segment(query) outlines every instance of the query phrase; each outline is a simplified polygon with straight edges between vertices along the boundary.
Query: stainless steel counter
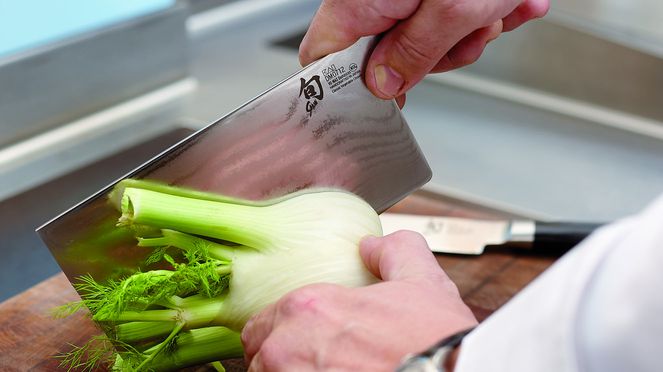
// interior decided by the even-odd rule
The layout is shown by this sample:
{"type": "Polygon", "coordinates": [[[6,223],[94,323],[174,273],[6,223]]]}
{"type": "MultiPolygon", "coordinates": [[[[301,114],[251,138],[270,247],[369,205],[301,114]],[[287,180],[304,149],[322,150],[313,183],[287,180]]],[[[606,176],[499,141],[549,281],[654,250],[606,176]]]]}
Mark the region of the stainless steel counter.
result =
{"type": "MultiPolygon", "coordinates": [[[[554,17],[506,35],[490,45],[485,57],[477,65],[462,71],[432,77],[409,93],[405,114],[433,169],[433,180],[425,188],[446,197],[468,200],[535,217],[609,221],[637,211],[663,190],[663,113],[656,97],[663,95],[663,60],[659,58],[557,23],[554,17]],[[620,66],[620,60],[629,61],[621,73],[610,75],[610,71],[620,66]],[[587,74],[593,70],[602,73],[603,80],[596,74],[587,74]],[[646,98],[635,102],[634,95],[646,98]]],[[[277,4],[233,17],[221,11],[190,19],[189,28],[193,43],[192,73],[201,84],[186,112],[192,123],[206,124],[298,68],[296,50],[273,45],[273,41],[287,38],[304,30],[316,7],[312,1],[281,1],[277,4]]]]}

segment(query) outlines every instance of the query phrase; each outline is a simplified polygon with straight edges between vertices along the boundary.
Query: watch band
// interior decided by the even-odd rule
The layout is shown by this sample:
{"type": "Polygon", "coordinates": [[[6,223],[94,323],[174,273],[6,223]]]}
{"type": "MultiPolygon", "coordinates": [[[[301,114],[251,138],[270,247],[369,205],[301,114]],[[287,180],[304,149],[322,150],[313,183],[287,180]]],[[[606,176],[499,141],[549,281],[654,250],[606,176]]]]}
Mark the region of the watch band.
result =
{"type": "Polygon", "coordinates": [[[448,357],[453,351],[462,341],[465,336],[475,328],[471,328],[452,335],[440,341],[425,351],[420,353],[407,355],[403,360],[401,364],[396,370],[396,372],[450,372],[445,369],[445,363],[448,357]]]}

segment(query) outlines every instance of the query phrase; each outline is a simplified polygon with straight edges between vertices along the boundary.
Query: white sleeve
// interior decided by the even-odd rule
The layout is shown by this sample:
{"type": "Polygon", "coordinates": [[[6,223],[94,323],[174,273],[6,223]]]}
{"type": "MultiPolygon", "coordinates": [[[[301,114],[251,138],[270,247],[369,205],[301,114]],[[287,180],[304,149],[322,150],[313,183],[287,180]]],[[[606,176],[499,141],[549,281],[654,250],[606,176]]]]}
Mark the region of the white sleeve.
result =
{"type": "Polygon", "coordinates": [[[602,228],[562,258],[509,302],[487,319],[463,341],[455,372],[585,372],[661,371],[663,364],[663,196],[639,215],[602,228]]]}

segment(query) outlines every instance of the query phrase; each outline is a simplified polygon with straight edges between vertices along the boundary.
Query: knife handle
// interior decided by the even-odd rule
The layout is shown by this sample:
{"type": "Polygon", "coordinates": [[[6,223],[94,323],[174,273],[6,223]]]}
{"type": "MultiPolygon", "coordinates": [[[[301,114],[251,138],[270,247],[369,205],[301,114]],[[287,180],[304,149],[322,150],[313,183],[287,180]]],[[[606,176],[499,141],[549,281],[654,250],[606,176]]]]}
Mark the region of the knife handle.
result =
{"type": "Polygon", "coordinates": [[[532,249],[538,251],[552,251],[557,252],[570,250],[603,224],[597,223],[558,222],[537,222],[535,224],[535,230],[532,245],[532,249]]]}

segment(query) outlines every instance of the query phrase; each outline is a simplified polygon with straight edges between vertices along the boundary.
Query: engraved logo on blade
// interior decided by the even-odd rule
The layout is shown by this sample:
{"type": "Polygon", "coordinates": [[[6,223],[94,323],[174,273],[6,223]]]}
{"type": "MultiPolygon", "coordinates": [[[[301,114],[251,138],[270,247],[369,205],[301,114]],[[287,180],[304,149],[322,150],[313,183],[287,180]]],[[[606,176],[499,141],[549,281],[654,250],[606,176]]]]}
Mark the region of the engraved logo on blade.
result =
{"type": "Polygon", "coordinates": [[[423,235],[432,234],[436,234],[442,232],[445,226],[444,222],[442,221],[431,218],[427,223],[425,228],[423,232],[423,235]]]}
{"type": "Polygon", "coordinates": [[[361,71],[356,63],[350,63],[347,67],[343,66],[336,66],[335,64],[331,64],[322,70],[326,82],[329,86],[331,93],[335,93],[348,86],[354,82],[361,79],[361,71]]]}
{"type": "Polygon", "coordinates": [[[324,94],[322,86],[319,75],[315,75],[307,81],[303,78],[300,78],[300,82],[301,84],[299,97],[305,96],[304,97],[307,101],[306,106],[306,110],[310,118],[312,115],[314,110],[317,106],[318,102],[324,98],[324,94]]]}

